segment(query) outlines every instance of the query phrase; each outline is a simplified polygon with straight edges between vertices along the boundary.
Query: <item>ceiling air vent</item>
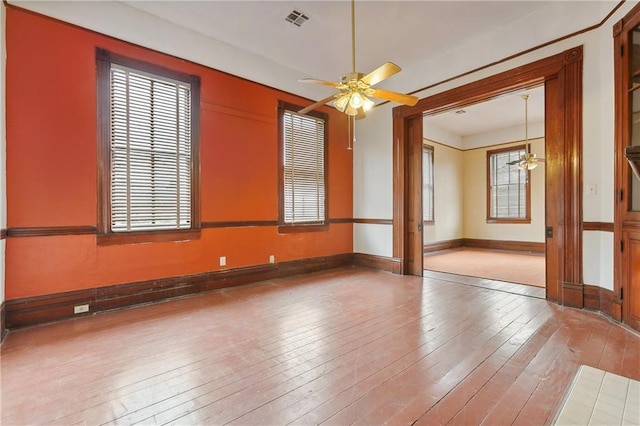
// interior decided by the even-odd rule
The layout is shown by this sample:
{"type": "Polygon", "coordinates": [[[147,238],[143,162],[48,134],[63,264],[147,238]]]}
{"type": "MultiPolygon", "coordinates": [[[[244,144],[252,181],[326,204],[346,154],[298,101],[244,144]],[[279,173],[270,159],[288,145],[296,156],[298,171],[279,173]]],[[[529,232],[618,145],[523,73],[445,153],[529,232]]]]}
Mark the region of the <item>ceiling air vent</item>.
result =
{"type": "Polygon", "coordinates": [[[304,13],[294,9],[285,19],[293,24],[299,27],[310,18],[304,14],[304,13]]]}

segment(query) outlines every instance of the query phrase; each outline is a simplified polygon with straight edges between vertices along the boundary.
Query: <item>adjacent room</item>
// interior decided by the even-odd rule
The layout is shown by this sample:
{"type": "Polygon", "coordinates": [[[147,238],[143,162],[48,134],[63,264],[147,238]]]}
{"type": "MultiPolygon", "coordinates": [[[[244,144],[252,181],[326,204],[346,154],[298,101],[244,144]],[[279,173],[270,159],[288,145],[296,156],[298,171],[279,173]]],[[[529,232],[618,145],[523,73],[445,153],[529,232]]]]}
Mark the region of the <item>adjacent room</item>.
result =
{"type": "Polygon", "coordinates": [[[425,117],[424,122],[423,169],[424,270],[444,272],[535,286],[545,288],[544,225],[545,221],[544,120],[544,85],[533,88],[512,92],[478,104],[425,117]],[[534,154],[535,165],[519,164],[526,154],[534,154]]]}
{"type": "Polygon", "coordinates": [[[640,127],[635,117],[640,109],[640,4],[635,1],[271,1],[57,1],[7,0],[0,4],[0,418],[2,425],[77,424],[212,425],[411,424],[496,425],[511,424],[640,424],[640,127]]]}

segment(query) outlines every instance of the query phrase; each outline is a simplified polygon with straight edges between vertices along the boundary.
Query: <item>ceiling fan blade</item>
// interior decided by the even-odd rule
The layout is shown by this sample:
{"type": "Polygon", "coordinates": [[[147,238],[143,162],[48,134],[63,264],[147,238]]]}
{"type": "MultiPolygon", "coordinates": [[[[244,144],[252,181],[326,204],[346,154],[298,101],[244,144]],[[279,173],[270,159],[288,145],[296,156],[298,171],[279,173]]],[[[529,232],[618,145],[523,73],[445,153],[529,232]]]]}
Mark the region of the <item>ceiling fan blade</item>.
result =
{"type": "Polygon", "coordinates": [[[373,97],[379,98],[395,102],[410,106],[414,106],[418,101],[418,97],[410,95],[407,95],[396,92],[386,90],[382,89],[373,89],[373,97]]]}
{"type": "Polygon", "coordinates": [[[362,77],[361,81],[370,86],[372,86],[384,80],[401,71],[401,68],[397,65],[391,62],[387,62],[363,77],[362,77]]]}
{"type": "Polygon", "coordinates": [[[514,165],[518,164],[522,161],[524,160],[518,159],[518,160],[510,161],[512,162],[507,162],[506,165],[514,165]]]}
{"type": "Polygon", "coordinates": [[[316,109],[321,106],[331,101],[335,98],[335,94],[313,104],[298,111],[299,114],[305,114],[311,111],[316,109]]]}
{"type": "Polygon", "coordinates": [[[327,81],[316,79],[308,78],[303,79],[299,80],[299,82],[304,83],[308,83],[319,84],[331,87],[337,87],[341,86],[341,83],[327,81]]]}

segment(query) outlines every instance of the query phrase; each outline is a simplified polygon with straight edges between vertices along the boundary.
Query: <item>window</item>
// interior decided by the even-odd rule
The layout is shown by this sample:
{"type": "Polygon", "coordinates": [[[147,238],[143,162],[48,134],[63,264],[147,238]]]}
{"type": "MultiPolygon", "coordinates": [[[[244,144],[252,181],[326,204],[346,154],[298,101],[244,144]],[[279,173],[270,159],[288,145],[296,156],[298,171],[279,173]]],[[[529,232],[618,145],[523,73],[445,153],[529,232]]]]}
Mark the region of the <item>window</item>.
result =
{"type": "Polygon", "coordinates": [[[487,152],[488,164],[487,168],[488,174],[487,180],[489,187],[487,191],[488,198],[487,205],[487,222],[513,223],[530,223],[530,202],[529,171],[519,169],[516,164],[512,165],[506,164],[520,159],[526,149],[522,146],[490,151],[487,152]]]}
{"type": "Polygon", "coordinates": [[[162,231],[186,231],[199,229],[198,179],[199,165],[198,133],[199,107],[199,78],[119,56],[100,49],[97,52],[98,76],[98,111],[100,154],[101,183],[99,228],[101,234],[120,234],[162,231]]]}
{"type": "Polygon", "coordinates": [[[434,222],[434,150],[432,146],[427,145],[423,145],[422,154],[423,194],[423,221],[428,222],[434,222]]]}
{"type": "Polygon", "coordinates": [[[327,185],[326,180],[326,115],[318,112],[313,112],[307,115],[302,115],[295,112],[301,108],[280,102],[279,111],[279,127],[281,144],[280,161],[280,207],[279,221],[281,225],[325,225],[327,204],[326,189],[327,185]]]}

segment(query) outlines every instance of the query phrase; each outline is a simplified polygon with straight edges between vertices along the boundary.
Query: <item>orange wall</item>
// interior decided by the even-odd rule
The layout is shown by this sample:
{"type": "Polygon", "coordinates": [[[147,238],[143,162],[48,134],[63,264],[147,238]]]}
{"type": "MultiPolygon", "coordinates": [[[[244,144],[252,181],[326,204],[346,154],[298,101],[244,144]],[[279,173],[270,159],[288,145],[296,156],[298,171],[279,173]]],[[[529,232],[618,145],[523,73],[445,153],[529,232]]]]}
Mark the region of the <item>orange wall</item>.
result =
{"type": "MultiPolygon", "coordinates": [[[[278,174],[277,104],[279,100],[301,105],[309,104],[304,99],[214,70],[126,43],[12,7],[7,7],[7,225],[9,230],[16,227],[95,226],[97,221],[97,201],[96,180],[97,168],[95,48],[99,47],[201,77],[201,221],[277,220],[278,207],[278,174]]],[[[269,255],[274,254],[277,262],[352,252],[352,224],[332,224],[327,232],[278,234],[277,227],[203,229],[198,241],[98,246],[94,235],[31,237],[11,237],[7,239],[6,264],[6,300],[143,280],[219,270],[219,256],[227,256],[226,269],[268,263],[269,255]]],[[[350,218],[352,214],[352,155],[347,149],[346,117],[327,107],[323,110],[329,114],[329,218],[350,218]]]]}

